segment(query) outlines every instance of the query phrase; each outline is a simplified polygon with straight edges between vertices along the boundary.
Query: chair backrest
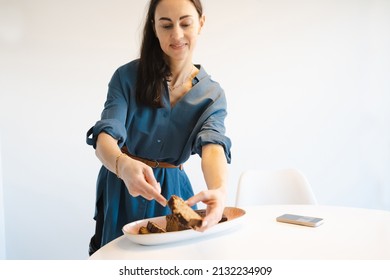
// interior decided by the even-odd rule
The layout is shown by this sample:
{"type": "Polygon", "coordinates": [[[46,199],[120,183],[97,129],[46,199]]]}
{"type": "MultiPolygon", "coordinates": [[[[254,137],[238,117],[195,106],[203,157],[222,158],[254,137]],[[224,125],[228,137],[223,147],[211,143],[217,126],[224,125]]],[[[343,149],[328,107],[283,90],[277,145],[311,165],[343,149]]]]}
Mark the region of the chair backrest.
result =
{"type": "Polygon", "coordinates": [[[239,180],[236,198],[236,207],[255,205],[286,204],[317,204],[317,201],[309,183],[305,176],[298,169],[283,169],[279,170],[247,170],[242,173],[239,180]]]}
{"type": "Polygon", "coordinates": [[[1,131],[0,134],[0,260],[2,260],[6,259],[6,252],[5,231],[5,221],[4,206],[3,189],[2,168],[2,156],[1,149],[2,151],[1,138],[1,131]]]}

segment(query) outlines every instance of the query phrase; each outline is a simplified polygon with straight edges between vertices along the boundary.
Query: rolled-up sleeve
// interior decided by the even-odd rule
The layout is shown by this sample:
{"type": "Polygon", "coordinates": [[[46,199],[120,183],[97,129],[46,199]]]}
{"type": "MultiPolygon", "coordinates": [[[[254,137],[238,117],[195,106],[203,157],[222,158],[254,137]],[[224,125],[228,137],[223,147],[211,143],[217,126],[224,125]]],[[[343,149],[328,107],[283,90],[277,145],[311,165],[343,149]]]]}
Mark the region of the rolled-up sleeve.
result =
{"type": "Polygon", "coordinates": [[[86,139],[86,143],[96,148],[97,137],[101,132],[105,132],[114,138],[118,140],[118,146],[122,147],[126,140],[127,136],[127,132],[125,127],[126,115],[128,103],[128,99],[125,95],[121,85],[120,79],[120,75],[118,71],[116,71],[113,76],[110,82],[106,101],[104,107],[104,109],[101,115],[101,120],[97,121],[95,125],[88,130],[86,139]]]}
{"type": "Polygon", "coordinates": [[[117,120],[115,119],[105,119],[97,122],[92,128],[88,130],[87,135],[87,143],[95,148],[96,148],[96,144],[98,135],[102,132],[104,132],[108,134],[113,137],[113,138],[118,140],[118,147],[122,147],[126,139],[126,131],[124,125],[117,120]]]}
{"type": "Polygon", "coordinates": [[[226,106],[226,101],[223,91],[221,94],[208,109],[204,113],[207,117],[203,123],[199,132],[196,137],[192,152],[198,154],[202,157],[202,147],[207,144],[217,144],[221,145],[224,149],[225,155],[228,163],[232,162],[231,161],[231,142],[230,138],[225,135],[225,128],[224,121],[227,115],[226,106]]]}

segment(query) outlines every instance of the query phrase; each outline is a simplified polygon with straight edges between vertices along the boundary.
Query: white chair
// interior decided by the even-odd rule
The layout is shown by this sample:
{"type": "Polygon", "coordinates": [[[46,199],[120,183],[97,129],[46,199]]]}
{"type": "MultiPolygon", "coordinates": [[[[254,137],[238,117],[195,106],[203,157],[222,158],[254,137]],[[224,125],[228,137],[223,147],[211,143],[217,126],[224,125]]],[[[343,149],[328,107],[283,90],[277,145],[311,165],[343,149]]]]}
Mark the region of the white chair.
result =
{"type": "Polygon", "coordinates": [[[6,259],[6,250],[5,231],[5,220],[4,207],[3,188],[2,169],[2,160],[1,147],[2,149],[1,142],[1,134],[0,137],[0,260],[2,260],[6,259]]]}
{"type": "Polygon", "coordinates": [[[256,205],[287,204],[317,204],[317,201],[308,181],[302,173],[296,169],[283,169],[279,170],[247,170],[242,173],[239,180],[236,198],[236,206],[238,207],[256,205]]]}

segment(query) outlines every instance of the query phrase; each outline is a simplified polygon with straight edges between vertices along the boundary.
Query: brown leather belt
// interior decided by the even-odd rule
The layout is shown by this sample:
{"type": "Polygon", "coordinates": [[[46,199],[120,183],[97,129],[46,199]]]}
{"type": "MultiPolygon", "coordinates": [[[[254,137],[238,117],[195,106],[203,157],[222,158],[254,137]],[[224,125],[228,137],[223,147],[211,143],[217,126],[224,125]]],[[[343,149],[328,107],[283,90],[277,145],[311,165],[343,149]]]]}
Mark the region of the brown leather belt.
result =
{"type": "Polygon", "coordinates": [[[165,162],[161,162],[154,160],[150,160],[135,156],[129,153],[127,147],[125,146],[124,145],[121,149],[121,151],[133,159],[140,161],[153,168],[178,168],[181,170],[183,170],[183,164],[181,164],[178,166],[165,162]]]}

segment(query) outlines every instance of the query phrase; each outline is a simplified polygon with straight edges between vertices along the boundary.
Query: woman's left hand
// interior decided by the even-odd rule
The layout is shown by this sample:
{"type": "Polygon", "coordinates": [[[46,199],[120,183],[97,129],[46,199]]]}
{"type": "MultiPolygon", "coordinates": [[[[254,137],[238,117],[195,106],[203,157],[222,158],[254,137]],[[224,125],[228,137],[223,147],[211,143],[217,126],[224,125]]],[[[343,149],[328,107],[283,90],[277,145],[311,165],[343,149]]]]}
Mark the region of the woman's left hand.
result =
{"type": "Polygon", "coordinates": [[[221,220],[222,216],[225,206],[225,199],[226,197],[225,190],[223,187],[209,190],[204,190],[193,196],[186,201],[189,206],[192,206],[199,202],[204,202],[207,206],[206,215],[203,220],[201,227],[195,229],[202,232],[208,229],[217,224],[221,220]]]}

